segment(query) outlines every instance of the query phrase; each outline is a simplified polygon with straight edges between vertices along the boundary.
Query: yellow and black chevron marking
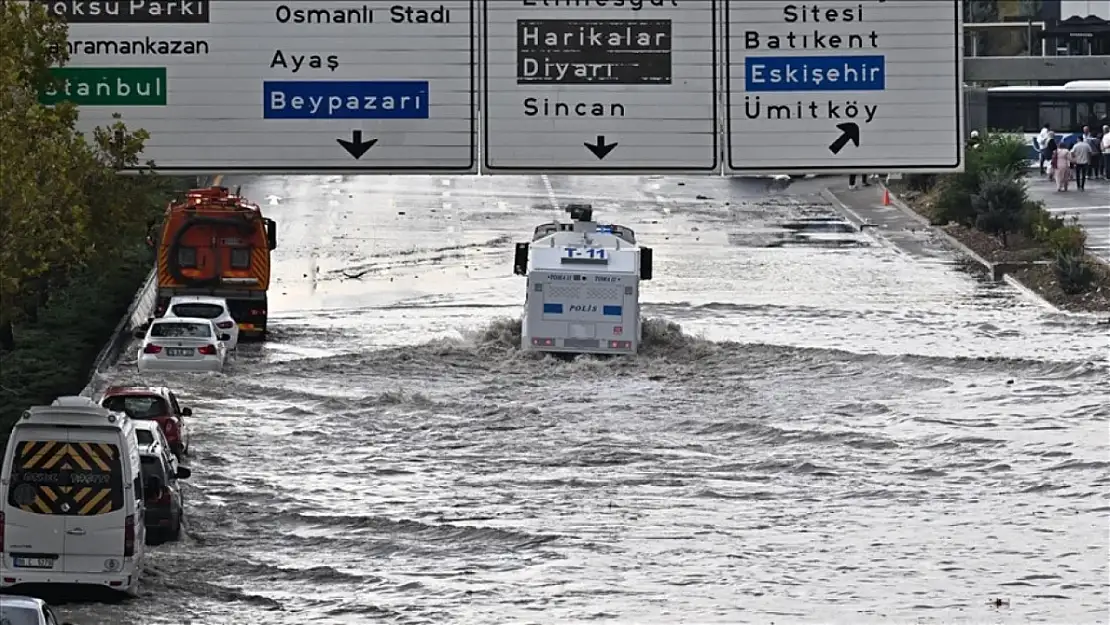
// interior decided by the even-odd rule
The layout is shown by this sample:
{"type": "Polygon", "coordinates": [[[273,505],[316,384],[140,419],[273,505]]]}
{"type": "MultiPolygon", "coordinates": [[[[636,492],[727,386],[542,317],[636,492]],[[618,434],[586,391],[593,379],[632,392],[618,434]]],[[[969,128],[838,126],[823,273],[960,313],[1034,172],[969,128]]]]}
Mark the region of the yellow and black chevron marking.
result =
{"type": "Polygon", "coordinates": [[[20,475],[17,483],[13,484],[13,502],[25,511],[46,514],[79,515],[96,515],[109,513],[122,506],[123,496],[118,453],[116,446],[102,443],[47,441],[25,441],[19,447],[16,462],[20,475]]]}
{"type": "Polygon", "coordinates": [[[167,286],[174,284],[174,280],[169,270],[169,246],[160,246],[158,256],[158,285],[167,286]]]}
{"type": "Polygon", "coordinates": [[[270,254],[269,250],[263,247],[253,247],[251,254],[251,271],[252,275],[258,282],[259,288],[264,290],[268,289],[269,276],[270,272],[270,254]]]}

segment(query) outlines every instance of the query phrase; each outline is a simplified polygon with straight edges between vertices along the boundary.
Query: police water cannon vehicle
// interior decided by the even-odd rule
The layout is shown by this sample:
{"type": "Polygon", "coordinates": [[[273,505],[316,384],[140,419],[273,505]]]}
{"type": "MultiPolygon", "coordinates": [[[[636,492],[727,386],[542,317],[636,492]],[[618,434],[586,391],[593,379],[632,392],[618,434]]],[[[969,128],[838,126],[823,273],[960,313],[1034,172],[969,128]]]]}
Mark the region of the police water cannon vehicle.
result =
{"type": "Polygon", "coordinates": [[[527,287],[522,326],[522,350],[574,354],[635,354],[641,340],[639,293],[640,282],[652,278],[652,248],[637,245],[634,232],[629,228],[614,224],[604,225],[593,222],[593,210],[589,204],[571,204],[565,207],[573,223],[551,222],[536,227],[530,243],[516,243],[513,274],[527,276],[527,287]]]}

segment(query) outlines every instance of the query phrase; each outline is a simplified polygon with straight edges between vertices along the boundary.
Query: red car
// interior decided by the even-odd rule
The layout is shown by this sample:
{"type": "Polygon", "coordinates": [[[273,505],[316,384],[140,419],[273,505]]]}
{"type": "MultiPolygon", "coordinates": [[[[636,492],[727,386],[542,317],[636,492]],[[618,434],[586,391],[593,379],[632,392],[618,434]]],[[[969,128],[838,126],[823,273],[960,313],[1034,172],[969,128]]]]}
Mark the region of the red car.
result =
{"type": "Polygon", "coordinates": [[[103,394],[101,405],[111,410],[125,413],[135,419],[151,419],[157,421],[174,454],[180,458],[189,453],[189,431],[185,418],[193,415],[190,407],[181,407],[175,394],[167,387],[109,387],[103,394]]]}

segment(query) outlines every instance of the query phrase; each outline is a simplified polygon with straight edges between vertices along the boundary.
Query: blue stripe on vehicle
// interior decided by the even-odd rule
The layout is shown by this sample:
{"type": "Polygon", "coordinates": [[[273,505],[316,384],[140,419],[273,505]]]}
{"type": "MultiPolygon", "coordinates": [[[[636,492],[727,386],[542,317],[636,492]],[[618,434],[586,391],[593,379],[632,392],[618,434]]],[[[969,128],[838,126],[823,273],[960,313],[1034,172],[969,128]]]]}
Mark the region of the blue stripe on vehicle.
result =
{"type": "Polygon", "coordinates": [[[603,307],[603,315],[608,316],[622,316],[622,306],[607,305],[603,307]]]}
{"type": "Polygon", "coordinates": [[[563,304],[557,303],[545,303],[543,309],[544,314],[563,314],[563,304]]]}

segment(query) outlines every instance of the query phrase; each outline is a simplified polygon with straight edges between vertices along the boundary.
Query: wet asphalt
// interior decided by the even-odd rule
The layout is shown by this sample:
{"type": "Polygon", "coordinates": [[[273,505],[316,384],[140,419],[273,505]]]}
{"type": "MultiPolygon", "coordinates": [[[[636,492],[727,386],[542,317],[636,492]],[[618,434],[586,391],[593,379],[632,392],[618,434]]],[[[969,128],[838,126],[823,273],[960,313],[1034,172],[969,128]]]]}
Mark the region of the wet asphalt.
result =
{"type": "MultiPolygon", "coordinates": [[[[839,215],[820,195],[822,180],[529,177],[227,177],[279,223],[268,343],[242,346],[224,374],[165,377],[195,410],[186,538],[153,549],[140,600],[68,605],[61,612],[81,624],[602,623],[1106,623],[1108,440],[1107,332],[1088,316],[1049,312],[1009,287],[960,271],[950,254],[924,245],[910,253],[891,238],[850,231],[791,237],[781,224],[804,217],[839,215]],[[629,226],[656,252],[655,278],[643,288],[646,347],[637,358],[569,362],[524,355],[517,349],[524,280],[511,274],[513,246],[568,201],[592,201],[596,217],[629,226]]],[[[140,379],[129,356],[97,384],[140,379]]]]}

